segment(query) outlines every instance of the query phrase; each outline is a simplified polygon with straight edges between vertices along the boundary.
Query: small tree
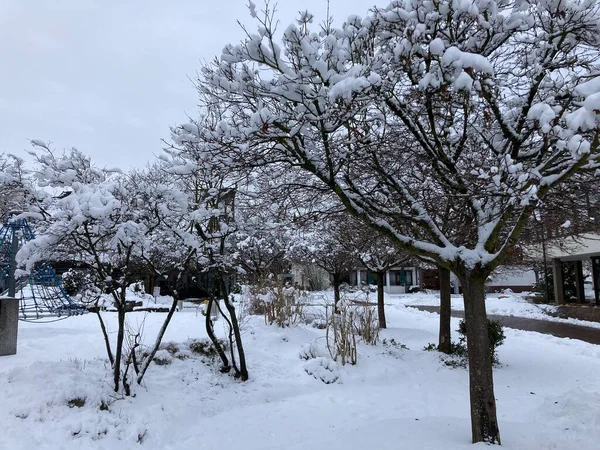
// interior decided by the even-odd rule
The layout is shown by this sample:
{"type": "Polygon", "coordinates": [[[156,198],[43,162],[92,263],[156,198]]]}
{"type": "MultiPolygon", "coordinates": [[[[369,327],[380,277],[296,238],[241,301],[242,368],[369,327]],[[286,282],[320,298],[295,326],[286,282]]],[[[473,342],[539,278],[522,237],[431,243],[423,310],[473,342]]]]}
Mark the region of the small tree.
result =
{"type": "MultiPolygon", "coordinates": [[[[112,343],[99,306],[95,308],[113,373],[113,389],[118,392],[123,386],[124,393],[129,396],[131,383],[129,366],[133,364],[140,383],[151,360],[144,361],[140,370],[135,358],[141,334],[134,331],[134,345],[126,348],[128,327],[126,322],[128,286],[137,280],[137,268],[145,253],[154,246],[152,234],[161,223],[156,216],[147,214],[147,210],[168,211],[175,203],[153,193],[149,194],[148,186],[117,171],[100,169],[94,166],[90,159],[75,149],[59,156],[38,141],[34,141],[34,146],[41,149],[41,153],[33,153],[37,160],[36,179],[41,188],[49,187],[63,190],[57,197],[46,196],[39,207],[44,209],[47,220],[38,224],[37,237],[24,245],[16,257],[29,271],[39,260],[70,261],[86,267],[94,285],[111,299],[117,315],[117,328],[116,341],[112,343]],[[147,194],[145,214],[140,206],[143,193],[147,194]]],[[[156,351],[172,316],[176,303],[175,298],[150,354],[156,351]]]]}
{"type": "Polygon", "coordinates": [[[232,278],[243,271],[239,261],[239,255],[235,250],[235,239],[239,231],[237,218],[235,212],[237,199],[241,191],[238,185],[239,175],[220,165],[218,161],[212,161],[201,142],[190,133],[198,130],[197,125],[188,124],[172,130],[173,146],[166,150],[166,154],[162,159],[162,170],[171,175],[179,189],[187,195],[187,212],[183,226],[177,224],[173,229],[175,234],[194,251],[197,268],[206,273],[211,273],[216,283],[208,299],[207,312],[217,307],[228,326],[228,333],[231,362],[227,357],[215,334],[210,314],[206,315],[205,327],[223,363],[223,372],[233,368],[235,375],[243,381],[249,379],[239,322],[230,292],[232,278]],[[225,312],[220,306],[221,299],[225,307],[225,312]]]}
{"type": "Polygon", "coordinates": [[[349,236],[347,234],[349,230],[342,217],[329,216],[316,223],[311,223],[300,229],[290,245],[288,254],[291,259],[304,264],[314,264],[329,273],[334,292],[334,308],[337,312],[337,306],[341,299],[340,290],[343,277],[358,266],[349,236]]]}
{"type": "Polygon", "coordinates": [[[361,264],[365,268],[376,275],[377,287],[377,299],[378,323],[380,328],[387,328],[385,315],[384,294],[384,290],[386,273],[391,269],[405,266],[413,260],[410,255],[394,246],[386,237],[374,232],[373,231],[354,219],[349,219],[353,221],[353,232],[349,234],[350,239],[349,243],[355,250],[357,259],[361,264]]]}

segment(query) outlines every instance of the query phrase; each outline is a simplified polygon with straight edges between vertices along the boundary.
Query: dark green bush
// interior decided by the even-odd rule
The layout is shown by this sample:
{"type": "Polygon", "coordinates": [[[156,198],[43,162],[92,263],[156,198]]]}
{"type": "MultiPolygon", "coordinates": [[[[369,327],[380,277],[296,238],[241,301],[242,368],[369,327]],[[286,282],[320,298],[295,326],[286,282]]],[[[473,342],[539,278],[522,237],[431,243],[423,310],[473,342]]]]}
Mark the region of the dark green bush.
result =
{"type": "Polygon", "coordinates": [[[71,407],[69,408],[73,408],[75,407],[80,408],[84,406],[86,402],[86,398],[84,397],[74,397],[76,398],[69,399],[67,402],[67,406],[71,407]]]}
{"type": "MultiPolygon", "coordinates": [[[[468,362],[467,339],[467,329],[465,320],[461,320],[457,331],[459,334],[459,338],[458,342],[451,342],[449,356],[444,358],[445,364],[454,367],[466,367],[468,362]]],[[[495,366],[499,365],[499,360],[497,354],[497,348],[505,341],[505,336],[503,328],[499,321],[488,319],[488,329],[490,344],[490,354],[492,358],[492,362],[495,366]]],[[[438,351],[438,344],[430,343],[423,349],[426,351],[438,351]]]]}
{"type": "MultiPolygon", "coordinates": [[[[497,356],[497,348],[502,345],[505,339],[505,336],[503,328],[499,321],[488,319],[488,332],[490,344],[490,352],[494,366],[500,363],[497,356]]],[[[457,330],[460,335],[458,346],[464,347],[465,355],[466,351],[467,329],[465,320],[461,320],[459,324],[459,329],[457,330]]]]}

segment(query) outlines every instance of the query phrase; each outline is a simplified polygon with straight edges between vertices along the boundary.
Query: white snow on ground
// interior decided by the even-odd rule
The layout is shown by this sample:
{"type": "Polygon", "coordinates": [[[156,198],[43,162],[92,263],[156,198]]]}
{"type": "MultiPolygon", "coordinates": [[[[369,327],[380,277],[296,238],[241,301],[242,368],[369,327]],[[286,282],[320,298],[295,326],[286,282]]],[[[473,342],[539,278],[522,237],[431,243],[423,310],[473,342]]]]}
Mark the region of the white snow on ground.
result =
{"type": "MultiPolygon", "coordinates": [[[[130,285],[126,291],[126,302],[135,302],[136,306],[133,307],[134,310],[157,309],[163,310],[168,309],[171,307],[174,297],[161,295],[162,296],[154,296],[135,289],[134,285],[130,285]]],[[[114,300],[112,296],[108,294],[102,294],[98,301],[98,305],[105,310],[110,311],[117,311],[113,304],[114,300]]],[[[193,309],[199,311],[203,308],[201,304],[184,301],[179,304],[188,309],[193,309]]]]}
{"type": "MultiPolygon", "coordinates": [[[[557,307],[552,305],[535,304],[526,300],[525,297],[531,295],[530,293],[517,293],[508,292],[504,293],[491,293],[486,295],[486,310],[489,315],[503,315],[566,323],[591,327],[600,328],[600,323],[596,322],[579,320],[571,318],[567,319],[551,316],[546,312],[551,313],[556,312],[557,307]]],[[[431,291],[433,292],[421,292],[413,294],[395,295],[386,295],[386,303],[391,306],[403,305],[408,306],[440,306],[439,292],[431,291]]],[[[464,304],[462,295],[452,295],[451,300],[453,310],[464,311],[464,304]]]]}
{"type": "MultiPolygon", "coordinates": [[[[394,346],[359,347],[359,365],[342,367],[330,360],[323,345],[324,331],[304,325],[286,329],[266,326],[262,317],[244,318],[244,336],[251,378],[247,383],[237,382],[198,358],[173,359],[171,365],[150,367],[144,387],[135,387],[135,397],[121,398],[110,391],[110,378],[96,317],[90,314],[48,324],[20,323],[18,355],[0,358],[0,450],[59,449],[221,449],[407,449],[424,450],[484,448],[470,444],[470,432],[467,371],[444,366],[436,353],[421,351],[426,344],[437,340],[438,315],[399,306],[387,308],[389,328],[380,337],[407,345],[409,350],[394,346]],[[310,343],[320,353],[315,360],[304,361],[299,356],[310,343]],[[85,406],[71,408],[66,404],[74,398],[85,398],[85,406]],[[109,404],[109,410],[100,410],[102,402],[109,404]],[[323,374],[331,384],[325,384],[319,379],[323,374]]],[[[503,448],[517,450],[596,450],[600,435],[600,346],[523,331],[506,330],[507,341],[498,351],[503,366],[494,371],[503,448]]],[[[189,338],[204,338],[203,317],[188,309],[175,314],[165,340],[183,343],[189,338]]],[[[151,341],[165,314],[135,312],[128,315],[133,322],[145,319],[145,338],[151,341]]],[[[106,312],[111,331],[115,329],[114,313],[106,312]]]]}

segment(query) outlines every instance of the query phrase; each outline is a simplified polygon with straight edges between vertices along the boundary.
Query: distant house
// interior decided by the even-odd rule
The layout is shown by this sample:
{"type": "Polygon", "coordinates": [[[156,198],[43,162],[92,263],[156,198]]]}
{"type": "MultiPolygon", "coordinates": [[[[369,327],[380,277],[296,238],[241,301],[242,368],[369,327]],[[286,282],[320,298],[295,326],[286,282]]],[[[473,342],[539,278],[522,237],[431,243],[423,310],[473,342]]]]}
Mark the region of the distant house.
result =
{"type": "MultiPolygon", "coordinates": [[[[410,292],[412,288],[436,290],[440,289],[438,268],[425,268],[414,266],[392,268],[386,273],[384,287],[384,291],[389,294],[401,294],[410,292]]],[[[514,292],[523,292],[532,291],[536,282],[536,275],[532,268],[525,267],[500,267],[490,276],[486,285],[486,292],[501,292],[508,289],[514,292]]],[[[315,290],[327,289],[331,286],[328,273],[314,265],[298,265],[294,264],[289,275],[285,275],[285,279],[291,283],[296,283],[303,288],[315,290]]],[[[354,286],[366,284],[377,285],[376,274],[364,269],[355,269],[345,274],[342,278],[342,282],[354,286]]],[[[462,292],[458,278],[451,272],[451,292],[458,295],[462,292]]]]}
{"type": "Polygon", "coordinates": [[[576,297],[575,302],[584,303],[590,300],[600,307],[600,234],[593,232],[588,232],[539,242],[534,245],[527,246],[526,251],[530,259],[546,263],[553,276],[555,302],[560,305],[572,300],[565,295],[565,278],[569,272],[575,280],[576,297]],[[587,290],[586,284],[584,266],[588,269],[592,283],[587,290]],[[589,292],[591,298],[586,298],[586,292],[589,292]]]}
{"type": "MultiPolygon", "coordinates": [[[[409,288],[414,287],[421,288],[421,282],[420,269],[413,266],[411,267],[400,267],[394,268],[386,272],[384,287],[384,291],[389,294],[400,294],[409,292],[409,288]]],[[[348,275],[348,282],[350,285],[373,284],[377,283],[375,274],[365,269],[352,270],[348,275]]]]}
{"type": "Polygon", "coordinates": [[[285,276],[285,280],[291,283],[295,284],[304,289],[315,290],[324,290],[329,288],[331,284],[330,283],[329,275],[326,271],[314,264],[309,265],[307,264],[292,264],[291,267],[290,274],[285,276]]]}
{"type": "Polygon", "coordinates": [[[531,267],[511,266],[501,266],[490,275],[486,283],[486,292],[501,292],[508,289],[515,293],[526,292],[530,292],[534,289],[537,279],[535,271],[531,267]]]}
{"type": "MultiPolygon", "coordinates": [[[[409,292],[409,288],[414,287],[421,289],[439,290],[440,286],[438,269],[432,269],[416,267],[403,267],[392,269],[386,273],[384,292],[391,294],[400,294],[409,292]]],[[[499,292],[509,289],[514,292],[521,292],[532,291],[536,281],[536,275],[533,269],[521,267],[502,267],[493,272],[486,284],[486,292],[499,292]]],[[[349,284],[353,285],[364,284],[376,284],[375,274],[365,270],[355,270],[349,274],[349,284]]],[[[451,273],[451,292],[456,295],[462,292],[458,278],[451,273]]]]}

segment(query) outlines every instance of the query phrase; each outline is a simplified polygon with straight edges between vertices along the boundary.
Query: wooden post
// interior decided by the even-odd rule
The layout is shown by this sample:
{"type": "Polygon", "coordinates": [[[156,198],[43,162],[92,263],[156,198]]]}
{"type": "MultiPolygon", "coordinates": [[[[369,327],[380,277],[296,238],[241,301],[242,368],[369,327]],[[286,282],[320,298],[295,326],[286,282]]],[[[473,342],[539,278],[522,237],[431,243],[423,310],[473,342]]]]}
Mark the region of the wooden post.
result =
{"type": "Polygon", "coordinates": [[[16,354],[17,350],[18,320],[19,304],[18,299],[7,297],[2,297],[0,300],[0,356],[12,355],[16,354]]]}
{"type": "Polygon", "coordinates": [[[600,257],[592,257],[592,270],[593,284],[595,296],[595,302],[597,306],[600,306],[600,257]]]}
{"type": "Polygon", "coordinates": [[[554,295],[556,305],[561,305],[565,303],[564,294],[563,264],[561,260],[557,258],[553,258],[553,267],[554,295]]]}
{"type": "Polygon", "coordinates": [[[583,276],[583,266],[582,261],[574,261],[575,269],[575,283],[576,291],[577,303],[585,303],[584,277],[583,276]]]}

